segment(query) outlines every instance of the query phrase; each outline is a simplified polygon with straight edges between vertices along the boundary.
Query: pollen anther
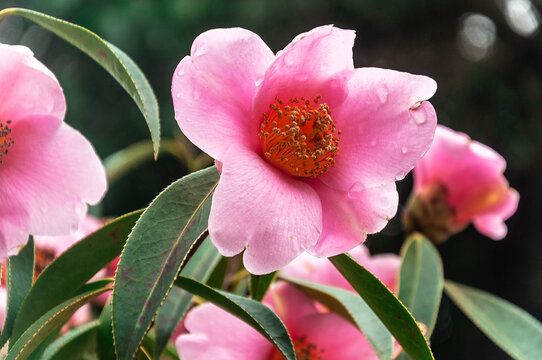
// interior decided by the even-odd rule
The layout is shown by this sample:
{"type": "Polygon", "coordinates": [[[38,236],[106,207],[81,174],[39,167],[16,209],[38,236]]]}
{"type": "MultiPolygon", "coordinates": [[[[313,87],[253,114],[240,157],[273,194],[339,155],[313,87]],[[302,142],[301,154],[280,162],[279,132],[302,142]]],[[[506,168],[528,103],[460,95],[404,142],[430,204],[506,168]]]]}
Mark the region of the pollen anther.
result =
{"type": "Polygon", "coordinates": [[[317,96],[312,102],[303,97],[290,99],[288,106],[277,97],[274,103],[269,106],[269,112],[264,114],[259,133],[262,145],[262,150],[267,160],[291,175],[305,177],[316,177],[328,171],[330,167],[335,164],[335,158],[338,153],[339,138],[341,131],[336,129],[336,122],[332,119],[331,110],[326,103],[320,103],[321,96],[317,96]]]}
{"type": "Polygon", "coordinates": [[[7,155],[9,150],[8,150],[14,143],[14,139],[10,136],[12,131],[10,127],[11,122],[12,121],[8,120],[4,123],[0,118],[0,164],[2,164],[3,160],[3,158],[7,155]]]}

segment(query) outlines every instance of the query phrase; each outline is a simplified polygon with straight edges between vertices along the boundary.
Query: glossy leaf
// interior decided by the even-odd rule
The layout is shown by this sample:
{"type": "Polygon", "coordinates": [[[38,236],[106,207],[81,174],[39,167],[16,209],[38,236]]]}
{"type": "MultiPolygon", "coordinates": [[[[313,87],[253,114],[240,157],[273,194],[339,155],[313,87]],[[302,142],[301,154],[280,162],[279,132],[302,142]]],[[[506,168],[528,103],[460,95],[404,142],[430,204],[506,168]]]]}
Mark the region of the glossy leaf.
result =
{"type": "Polygon", "coordinates": [[[277,274],[277,272],[273,272],[268,274],[262,275],[256,275],[250,274],[250,290],[251,296],[254,300],[261,301],[264,297],[269,287],[273,281],[277,274]]]}
{"type": "Polygon", "coordinates": [[[400,344],[406,353],[412,358],[417,360],[434,359],[430,349],[426,340],[413,317],[405,307],[381,281],[347,254],[343,254],[328,258],[365,301],[400,344]]]}
{"type": "Polygon", "coordinates": [[[31,324],[56,305],[68,299],[100,270],[120,254],[130,231],[143,210],[139,210],[122,216],[110,222],[86,237],[77,243],[58,257],[47,267],[40,274],[24,301],[14,323],[13,338],[10,342],[16,340],[31,324]]]}
{"type": "Polygon", "coordinates": [[[59,36],[79,49],[94,60],[110,73],[113,78],[124,88],[133,99],[144,116],[151,134],[155,158],[157,157],[160,143],[160,126],[158,104],[152,88],[142,72],[132,60],[122,51],[115,46],[107,42],[91,31],[78,25],[31,10],[20,8],[8,8],[0,11],[0,19],[9,15],[16,15],[28,19],[59,36]]]}
{"type": "Polygon", "coordinates": [[[40,360],[61,360],[79,358],[86,352],[91,350],[93,348],[96,337],[97,329],[99,325],[99,321],[97,320],[92,322],[85,324],[66,333],[49,345],[43,354],[40,360]]]}
{"type": "Polygon", "coordinates": [[[117,270],[113,298],[113,330],[117,356],[119,360],[132,359],[177,275],[185,263],[195,243],[204,240],[211,203],[211,195],[218,181],[219,176],[215,166],[186,176],[172,184],[159,194],[144,212],[130,235],[122,254],[117,270]]]}
{"type": "Polygon", "coordinates": [[[257,301],[241,296],[214,289],[206,285],[192,279],[181,276],[176,280],[175,285],[216,305],[242,320],[260,333],[274,345],[282,354],[288,360],[295,360],[296,358],[291,339],[283,323],[271,309],[257,301]]]}
{"type": "MultiPolygon", "coordinates": [[[[172,287],[157,315],[154,328],[156,335],[154,341],[154,358],[158,359],[167,345],[171,335],[188,309],[192,301],[193,295],[177,287],[172,287]]],[[[181,275],[197,280],[201,282],[206,282],[221,257],[209,238],[207,238],[198,249],[182,271],[181,275]]]]}
{"type": "Polygon", "coordinates": [[[313,283],[289,277],[282,277],[280,278],[294,285],[308,296],[316,300],[327,307],[331,311],[339,314],[354,325],[358,327],[368,340],[379,358],[383,360],[390,359],[392,355],[393,347],[392,337],[390,333],[367,304],[357,293],[336,287],[313,283]]]}
{"type": "Polygon", "coordinates": [[[111,298],[110,296],[107,302],[103,309],[98,321],[99,325],[97,331],[96,352],[100,360],[104,360],[115,359],[115,352],[114,347],[112,327],[111,312],[111,298]]]}
{"type": "Polygon", "coordinates": [[[43,315],[26,330],[13,345],[9,351],[6,360],[26,360],[38,346],[53,332],[65,323],[73,314],[76,310],[97,296],[107,291],[111,290],[111,287],[104,287],[106,288],[95,289],[78,295],[56,306],[43,315]]]}
{"type": "Polygon", "coordinates": [[[7,259],[6,264],[6,285],[8,297],[7,298],[7,307],[5,316],[5,320],[0,339],[0,348],[5,344],[10,337],[12,332],[14,322],[23,301],[32,286],[34,275],[34,253],[35,251],[33,238],[31,236],[23,249],[18,254],[7,259]]]}
{"type": "Polygon", "coordinates": [[[528,313],[507,301],[483,291],[447,280],[444,285],[446,293],[454,302],[471,320],[478,328],[496,344],[514,359],[522,360],[529,359],[542,359],[542,324],[528,313]]]}
{"type": "Polygon", "coordinates": [[[417,321],[423,323],[427,328],[427,332],[426,336],[429,338],[434,328],[442,295],[444,280],[442,262],[438,252],[432,244],[422,234],[415,234],[408,238],[401,251],[402,263],[400,273],[400,284],[398,297],[401,301],[409,310],[417,321]]]}

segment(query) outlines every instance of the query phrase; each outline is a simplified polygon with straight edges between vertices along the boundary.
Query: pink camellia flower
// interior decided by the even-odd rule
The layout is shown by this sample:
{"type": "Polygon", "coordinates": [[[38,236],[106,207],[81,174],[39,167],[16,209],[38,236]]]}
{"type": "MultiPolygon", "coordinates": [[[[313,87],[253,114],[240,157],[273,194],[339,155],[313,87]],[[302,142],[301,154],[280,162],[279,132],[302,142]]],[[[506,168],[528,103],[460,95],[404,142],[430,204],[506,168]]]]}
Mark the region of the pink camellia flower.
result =
{"type": "Polygon", "coordinates": [[[459,231],[472,222],[479,232],[495,240],[501,239],[507,234],[507,228],[504,223],[517,209],[519,198],[517,191],[511,188],[503,174],[506,164],[504,158],[487,146],[471,139],[468,135],[454,131],[443,126],[438,125],[433,145],[414,170],[414,193],[407,212],[407,226],[423,231],[437,242],[443,241],[450,235],[459,231]]]}
{"type": "MultiPolygon", "coordinates": [[[[319,311],[312,300],[294,287],[280,282],[272,285],[263,302],[278,314],[290,333],[298,359],[317,360],[323,359],[328,360],[377,360],[378,358],[368,341],[354,325],[335,313],[323,313],[319,311]]],[[[184,360],[205,360],[210,359],[233,360],[280,360],[285,359],[267,339],[247,324],[223,310],[211,304],[207,303],[195,308],[188,313],[185,320],[185,326],[189,333],[180,335],[175,342],[180,358],[184,360]]]]}
{"type": "Polygon", "coordinates": [[[0,189],[0,261],[14,254],[27,242],[28,235],[64,235],[75,229],[86,212],[86,203],[95,204],[101,199],[106,189],[105,171],[90,143],[78,132],[63,122],[66,106],[62,90],[56,78],[46,67],[33,57],[32,51],[25,47],[0,44],[0,181],[2,185],[0,189]]]}
{"type": "Polygon", "coordinates": [[[411,170],[430,145],[436,127],[436,116],[432,105],[426,101],[436,91],[436,83],[427,77],[377,68],[354,68],[352,58],[354,32],[329,26],[322,26],[300,35],[275,55],[255,33],[239,28],[210,30],[197,37],[192,46],[191,55],[182,59],[173,75],[172,92],[176,118],[181,129],[192,142],[222,164],[221,178],[214,194],[209,221],[209,230],[212,241],[223,255],[232,256],[244,251],[244,264],[248,271],[257,274],[267,273],[283,267],[304,251],[319,257],[335,255],[349,250],[363,242],[366,234],[380,231],[396,212],[398,197],[394,183],[411,170]]]}
{"type": "MultiPolygon", "coordinates": [[[[303,254],[282,269],[281,274],[316,283],[343,288],[348,290],[355,291],[348,282],[332,264],[331,262],[326,259],[316,258],[307,254],[303,254]]],[[[382,281],[392,292],[397,293],[399,285],[398,278],[401,259],[398,255],[390,253],[371,256],[365,245],[360,245],[349,252],[350,255],[382,281]]]]}

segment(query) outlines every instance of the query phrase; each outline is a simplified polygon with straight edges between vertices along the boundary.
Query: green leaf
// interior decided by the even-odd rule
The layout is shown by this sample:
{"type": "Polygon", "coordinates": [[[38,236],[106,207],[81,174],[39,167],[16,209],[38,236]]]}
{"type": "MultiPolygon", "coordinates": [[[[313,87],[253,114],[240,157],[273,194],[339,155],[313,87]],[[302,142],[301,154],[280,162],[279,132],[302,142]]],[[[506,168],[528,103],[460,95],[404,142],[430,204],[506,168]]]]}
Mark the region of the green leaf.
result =
{"type": "Polygon", "coordinates": [[[308,296],[323,304],[333,312],[338,314],[360,329],[372,346],[379,358],[383,360],[390,359],[392,355],[393,347],[393,343],[391,334],[363,299],[359,297],[356,293],[336,287],[313,283],[294,278],[281,276],[282,279],[294,285],[308,296]]]}
{"type": "Polygon", "coordinates": [[[401,251],[402,263],[400,273],[400,284],[398,297],[401,301],[409,310],[417,321],[423,323],[427,328],[427,338],[430,337],[434,328],[442,295],[444,280],[442,262],[438,252],[432,244],[422,234],[415,234],[408,238],[401,251]]]}
{"type": "Polygon", "coordinates": [[[195,249],[194,244],[205,239],[212,194],[219,180],[219,174],[214,166],[184,177],[167,187],[149,206],[144,212],[130,235],[122,254],[118,267],[113,295],[113,330],[117,356],[121,360],[132,358],[149,328],[154,317],[182,267],[195,249]]]}
{"type": "Polygon", "coordinates": [[[514,359],[522,360],[529,359],[542,359],[542,324],[528,313],[507,301],[483,291],[447,280],[444,285],[445,292],[478,328],[496,344],[514,359]]]}
{"type": "Polygon", "coordinates": [[[68,332],[57,339],[51,344],[47,348],[41,358],[41,360],[54,360],[77,359],[83,359],[83,355],[93,348],[96,338],[97,329],[99,325],[99,321],[97,320],[83,325],[68,332]]]}
{"type": "Polygon", "coordinates": [[[0,19],[9,15],[17,15],[30,20],[60,37],[78,48],[104,68],[128,93],[133,99],[144,116],[150,131],[154,150],[155,158],[157,157],[160,143],[160,125],[158,103],[151,87],[144,75],[134,62],[122,51],[115,46],[105,41],[89,30],[78,25],[31,10],[20,8],[8,8],[0,11],[0,19]]]}
{"type": "Polygon", "coordinates": [[[100,294],[112,289],[111,286],[99,289],[89,291],[78,295],[54,307],[42,316],[27,329],[25,331],[14,344],[8,353],[6,360],[26,360],[36,348],[53,332],[61,326],[71,317],[76,310],[100,294]]]}
{"type": "Polygon", "coordinates": [[[104,360],[115,359],[115,355],[113,337],[112,327],[111,312],[111,298],[110,296],[107,302],[103,309],[99,319],[99,325],[97,334],[96,351],[97,355],[100,360],[104,360]]]}
{"type": "MultiPolygon", "coordinates": [[[[154,345],[154,358],[158,359],[167,345],[171,335],[190,306],[193,296],[192,294],[174,286],[170,291],[159,311],[156,318],[154,327],[156,335],[154,345]]],[[[206,282],[221,257],[208,237],[198,249],[182,271],[181,275],[197,280],[201,282],[206,282]]]]}
{"type": "Polygon", "coordinates": [[[4,345],[11,336],[14,322],[23,301],[32,286],[34,275],[34,239],[30,237],[25,247],[20,251],[18,255],[8,258],[6,262],[6,284],[8,297],[7,298],[7,311],[5,315],[5,321],[0,340],[0,348],[4,345]]]}
{"type": "Polygon", "coordinates": [[[209,301],[242,320],[260,333],[274,345],[282,354],[288,360],[296,360],[295,353],[291,339],[283,323],[271,309],[257,301],[215,289],[192,279],[181,276],[175,281],[175,285],[209,301]]]}
{"type": "Polygon", "coordinates": [[[58,257],[47,267],[42,271],[22,304],[14,324],[11,342],[15,341],[31,324],[56,305],[68,299],[100,270],[119,255],[130,231],[143,211],[139,210],[120,217],[110,222],[86,237],[77,243],[58,257]]]}
{"type": "Polygon", "coordinates": [[[273,272],[268,274],[262,275],[256,275],[250,274],[250,292],[251,296],[254,300],[261,301],[264,297],[269,287],[275,278],[278,272],[273,272]]]}
{"type": "Polygon", "coordinates": [[[430,349],[426,340],[413,317],[404,306],[384,284],[376,277],[347,254],[343,254],[328,258],[352,286],[356,290],[400,344],[408,355],[417,360],[434,359],[430,349]]]}

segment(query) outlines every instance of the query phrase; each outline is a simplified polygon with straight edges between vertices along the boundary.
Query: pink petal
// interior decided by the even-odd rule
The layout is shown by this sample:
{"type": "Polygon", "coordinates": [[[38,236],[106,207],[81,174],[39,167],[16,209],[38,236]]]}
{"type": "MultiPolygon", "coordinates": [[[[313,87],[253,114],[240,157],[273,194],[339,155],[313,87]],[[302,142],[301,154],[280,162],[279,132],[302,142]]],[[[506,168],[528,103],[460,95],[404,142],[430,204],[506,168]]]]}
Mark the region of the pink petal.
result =
{"type": "Polygon", "coordinates": [[[61,236],[34,236],[35,246],[44,249],[53,250],[55,257],[59,256],[63,252],[82,239],[99,228],[103,225],[103,221],[91,215],[86,215],[79,224],[77,229],[69,234],[61,236]]]}
{"type": "Polygon", "coordinates": [[[304,338],[304,344],[314,344],[317,351],[322,351],[321,356],[327,360],[378,360],[378,357],[372,348],[369,342],[355,326],[340,316],[334,313],[328,313],[324,314],[314,314],[303,317],[296,325],[296,332],[300,338],[304,338]]]}
{"type": "Polygon", "coordinates": [[[268,66],[272,62],[274,55],[257,34],[239,28],[209,30],[197,37],[192,46],[191,55],[184,58],[179,64],[173,77],[172,92],[176,118],[183,133],[196,145],[215,159],[221,160],[230,145],[236,143],[255,150],[259,145],[257,134],[259,122],[253,118],[251,110],[252,100],[256,90],[256,82],[261,80],[268,66]]]}
{"type": "Polygon", "coordinates": [[[474,219],[474,225],[479,232],[495,240],[501,240],[507,235],[507,228],[504,221],[514,214],[517,209],[519,201],[519,193],[513,189],[510,189],[509,193],[504,203],[503,202],[497,210],[488,214],[476,216],[474,219]]]}
{"type": "Polygon", "coordinates": [[[269,355],[272,351],[273,345],[254,329],[236,317],[213,305],[206,303],[191,310],[186,316],[185,325],[189,333],[179,336],[175,342],[180,358],[184,360],[206,360],[210,359],[233,360],[245,359],[250,360],[268,360],[269,355]]]}
{"type": "Polygon", "coordinates": [[[276,58],[267,71],[254,101],[254,112],[257,117],[269,110],[269,105],[273,104],[277,96],[284,101],[297,97],[304,97],[311,100],[318,95],[322,96],[322,102],[326,102],[332,109],[343,101],[347,94],[346,83],[354,72],[352,56],[352,51],[355,35],[354,31],[340,29],[329,25],[316,28],[295,38],[286,48],[278,53],[276,58]]]}
{"type": "MultiPolygon", "coordinates": [[[[263,303],[273,310],[280,318],[289,330],[295,327],[295,324],[304,316],[305,316],[319,312],[318,311],[314,304],[314,301],[302,292],[290,284],[283,282],[279,282],[272,284],[263,301],[263,303]]],[[[305,253],[300,256],[306,255],[305,253]]]]}
{"type": "Polygon", "coordinates": [[[20,203],[27,210],[29,218],[28,229],[34,235],[59,235],[66,234],[77,227],[78,222],[83,218],[86,212],[86,203],[95,204],[101,199],[106,189],[105,171],[90,143],[79,132],[52,116],[34,116],[22,119],[12,125],[14,143],[1,166],[0,181],[3,185],[0,191],[0,208],[12,206],[14,202],[20,203]]]}
{"type": "MultiPolygon", "coordinates": [[[[325,285],[338,287],[353,291],[353,288],[328,259],[322,259],[311,256],[307,254],[303,254],[281,270],[282,274],[325,285]]],[[[394,292],[398,291],[398,272],[401,262],[400,257],[394,254],[382,254],[371,256],[366,246],[360,245],[353,249],[349,252],[359,263],[365,267],[381,280],[388,288],[394,292]]]]}
{"type": "Polygon", "coordinates": [[[426,100],[436,92],[436,83],[430,78],[396,71],[374,68],[359,68],[348,83],[349,91],[348,97],[341,106],[334,110],[332,116],[337,123],[337,127],[342,133],[336,163],[327,173],[320,176],[320,180],[332,187],[348,191],[354,186],[361,189],[378,186],[401,179],[413,168],[430,146],[436,128],[436,114],[431,104],[426,100]]]}
{"type": "MultiPolygon", "coordinates": [[[[504,158],[487,146],[471,139],[467,134],[456,132],[443,126],[438,126],[433,145],[415,169],[415,191],[419,192],[427,184],[440,183],[446,186],[449,204],[455,209],[455,223],[459,226],[467,224],[475,217],[493,213],[498,214],[501,208],[507,208],[507,201],[509,192],[508,183],[503,174],[506,164],[504,158]]],[[[500,234],[507,233],[503,223],[499,228],[494,229],[496,233],[489,237],[500,237],[500,234]]],[[[512,215],[517,205],[512,202],[513,211],[509,210],[506,218],[512,215]]]]}
{"type": "Polygon", "coordinates": [[[3,328],[5,320],[5,318],[7,310],[7,292],[6,287],[2,286],[0,288],[0,328],[3,328]]]}
{"type": "Polygon", "coordinates": [[[311,184],[320,197],[322,205],[323,226],[321,235],[316,245],[308,250],[312,254],[319,257],[327,257],[346,252],[364,242],[367,234],[375,233],[381,231],[395,214],[397,210],[398,196],[394,182],[389,182],[380,186],[358,190],[354,189],[348,192],[332,189],[319,180],[314,180],[311,184]]]}
{"type": "MultiPolygon", "coordinates": [[[[0,189],[0,259],[2,262],[7,258],[18,253],[21,248],[27,243],[30,226],[30,217],[27,210],[21,202],[11,194],[8,188],[0,189]]],[[[0,180],[2,177],[2,173],[0,170],[0,180]]]]}
{"type": "Polygon", "coordinates": [[[245,248],[244,263],[247,270],[254,274],[269,273],[284,266],[309,247],[315,244],[321,232],[322,211],[318,195],[309,185],[297,180],[268,164],[255,153],[244,148],[232,146],[224,158],[221,179],[214,193],[209,220],[209,230],[212,241],[224,256],[232,256],[239,253],[245,248]]]}
{"type": "Polygon", "coordinates": [[[5,121],[10,120],[15,123],[21,119],[31,115],[51,115],[59,121],[63,120],[66,108],[63,92],[54,75],[42,64],[34,58],[31,50],[23,46],[12,46],[0,43],[0,120],[5,121]]]}

